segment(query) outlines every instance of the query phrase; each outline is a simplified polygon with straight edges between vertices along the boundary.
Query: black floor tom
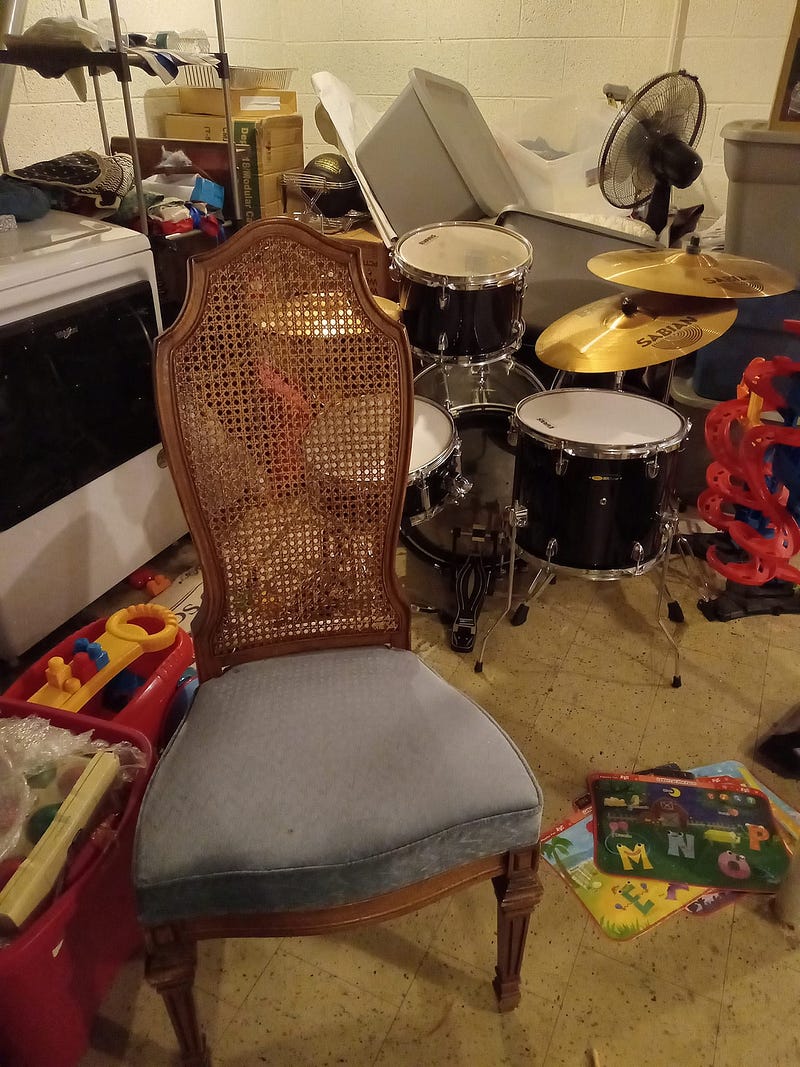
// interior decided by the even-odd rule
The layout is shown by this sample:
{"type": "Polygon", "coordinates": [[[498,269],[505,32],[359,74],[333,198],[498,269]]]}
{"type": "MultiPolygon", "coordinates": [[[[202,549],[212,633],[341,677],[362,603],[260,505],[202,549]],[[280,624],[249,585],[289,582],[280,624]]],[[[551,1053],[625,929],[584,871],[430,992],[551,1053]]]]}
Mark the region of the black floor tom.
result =
{"type": "Polygon", "coordinates": [[[628,574],[643,573],[658,561],[665,544],[665,521],[670,512],[676,459],[689,430],[688,420],[667,405],[641,396],[606,390],[560,389],[532,396],[517,406],[513,422],[518,438],[513,498],[527,509],[527,523],[516,530],[518,546],[538,563],[576,571],[595,580],[613,580],[628,574]]]}

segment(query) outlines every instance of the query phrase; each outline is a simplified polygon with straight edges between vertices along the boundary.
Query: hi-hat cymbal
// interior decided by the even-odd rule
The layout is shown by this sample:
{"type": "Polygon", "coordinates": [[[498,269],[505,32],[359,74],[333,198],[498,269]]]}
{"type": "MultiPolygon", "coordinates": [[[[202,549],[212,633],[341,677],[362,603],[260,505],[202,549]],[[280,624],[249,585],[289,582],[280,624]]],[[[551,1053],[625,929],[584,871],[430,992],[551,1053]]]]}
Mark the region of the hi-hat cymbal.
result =
{"type": "Polygon", "coordinates": [[[588,269],[600,277],[618,284],[655,292],[714,299],[736,299],[771,296],[789,292],[797,282],[789,272],[768,263],[727,253],[707,253],[698,251],[695,244],[688,251],[677,249],[652,250],[636,249],[607,252],[593,257],[587,262],[588,269]]]}
{"type": "Polygon", "coordinates": [[[628,295],[616,295],[599,300],[579,308],[551,324],[539,337],[536,344],[536,355],[547,365],[566,372],[593,373],[624,371],[663,363],[690,353],[718,338],[734,323],[737,313],[736,305],[726,300],[703,300],[649,292],[635,292],[628,295]]]}

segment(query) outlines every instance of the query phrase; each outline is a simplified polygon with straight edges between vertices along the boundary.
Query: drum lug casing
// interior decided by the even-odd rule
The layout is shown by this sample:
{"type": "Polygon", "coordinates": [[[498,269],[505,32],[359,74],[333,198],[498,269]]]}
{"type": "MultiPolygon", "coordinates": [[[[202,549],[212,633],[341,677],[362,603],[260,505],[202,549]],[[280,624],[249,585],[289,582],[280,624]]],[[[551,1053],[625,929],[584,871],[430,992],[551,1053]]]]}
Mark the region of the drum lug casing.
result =
{"type": "Polygon", "coordinates": [[[445,310],[449,304],[450,300],[450,296],[449,292],[443,283],[439,291],[438,302],[439,310],[445,310]]]}
{"type": "Polygon", "coordinates": [[[431,500],[429,487],[427,483],[423,483],[420,489],[420,495],[421,505],[424,512],[429,512],[431,508],[431,500]]]}
{"type": "Polygon", "coordinates": [[[454,450],[455,466],[455,474],[450,489],[450,493],[453,503],[460,504],[467,496],[473,487],[473,483],[463,475],[461,464],[461,442],[459,438],[454,450]]]}
{"type": "Polygon", "coordinates": [[[510,447],[515,448],[519,441],[519,431],[515,426],[511,426],[507,433],[507,441],[510,447]]]}
{"type": "Polygon", "coordinates": [[[546,547],[546,559],[549,564],[558,552],[558,541],[554,538],[550,538],[546,547]]]}
{"type": "Polygon", "coordinates": [[[460,504],[466,498],[473,488],[473,483],[468,479],[459,473],[453,480],[451,487],[451,495],[453,503],[460,504]]]}
{"type": "Polygon", "coordinates": [[[563,447],[559,450],[559,454],[555,464],[555,471],[558,476],[563,476],[567,470],[568,462],[568,457],[565,453],[563,447]]]}
{"type": "Polygon", "coordinates": [[[636,576],[642,572],[644,551],[643,546],[638,542],[634,542],[631,553],[631,557],[634,561],[636,566],[635,572],[636,576]]]}
{"type": "Polygon", "coordinates": [[[526,526],[528,522],[528,510],[526,506],[516,502],[506,508],[504,513],[506,524],[511,531],[515,528],[526,526]]]}
{"type": "Polygon", "coordinates": [[[646,476],[651,480],[657,478],[659,471],[659,460],[657,456],[647,461],[645,466],[646,472],[646,476]]]}
{"type": "Polygon", "coordinates": [[[447,333],[444,331],[440,333],[438,340],[438,351],[440,355],[443,355],[446,350],[448,346],[448,338],[447,333]]]}
{"type": "Polygon", "coordinates": [[[401,275],[396,262],[395,249],[394,246],[389,250],[388,257],[388,269],[390,278],[397,283],[401,280],[401,275]]]}

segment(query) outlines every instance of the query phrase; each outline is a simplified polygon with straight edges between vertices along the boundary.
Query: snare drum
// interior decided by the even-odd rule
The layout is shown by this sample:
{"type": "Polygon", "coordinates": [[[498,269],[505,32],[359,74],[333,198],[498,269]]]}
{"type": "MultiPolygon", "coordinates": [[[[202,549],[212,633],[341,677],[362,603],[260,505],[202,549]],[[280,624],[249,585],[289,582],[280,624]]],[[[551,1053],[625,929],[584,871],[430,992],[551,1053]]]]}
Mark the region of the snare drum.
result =
{"type": "Polygon", "coordinates": [[[394,252],[394,264],[400,276],[400,303],[402,320],[407,330],[413,352],[426,361],[473,363],[489,363],[509,355],[519,348],[524,330],[522,303],[526,276],[534,256],[530,243],[516,232],[481,223],[463,222],[446,222],[417,229],[400,238],[394,252]]]}
{"type": "Polygon", "coordinates": [[[612,580],[626,575],[643,573],[656,563],[665,545],[665,519],[670,513],[670,496],[674,481],[676,458],[689,430],[689,422],[671,407],[651,399],[615,391],[566,389],[541,393],[522,401],[515,410],[514,425],[518,440],[513,498],[527,509],[527,524],[517,528],[517,545],[537,562],[575,571],[595,580],[612,580]]]}
{"type": "Polygon", "coordinates": [[[458,535],[477,528],[502,534],[505,507],[511,504],[514,472],[514,451],[508,440],[511,419],[519,401],[544,388],[531,371],[511,359],[484,366],[452,364],[430,365],[415,377],[416,402],[425,398],[452,415],[460,444],[461,470],[473,487],[462,503],[451,497],[431,520],[412,528],[405,522],[403,526],[403,541],[421,558],[434,565],[452,567],[461,564],[472,550],[468,538],[458,535]]]}
{"type": "Polygon", "coordinates": [[[413,526],[436,515],[452,496],[464,497],[470,486],[461,476],[460,443],[452,416],[438,404],[426,398],[414,397],[414,420],[408,485],[402,519],[413,526]]]}

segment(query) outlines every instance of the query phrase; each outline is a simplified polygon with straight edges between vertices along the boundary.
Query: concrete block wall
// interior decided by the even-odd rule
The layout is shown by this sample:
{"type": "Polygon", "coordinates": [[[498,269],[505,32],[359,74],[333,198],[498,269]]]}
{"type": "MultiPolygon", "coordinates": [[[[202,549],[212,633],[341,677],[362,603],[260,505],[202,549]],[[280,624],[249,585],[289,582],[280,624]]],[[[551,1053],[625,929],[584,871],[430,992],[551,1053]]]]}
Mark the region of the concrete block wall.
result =
{"type": "MultiPolygon", "coordinates": [[[[307,159],[325,149],[312,118],[316,102],[309,78],[315,71],[328,69],[383,111],[406,84],[409,67],[423,67],[460,81],[471,90],[488,121],[517,130],[530,104],[566,95],[598,99],[604,82],[623,82],[634,88],[668,68],[670,37],[677,0],[433,0],[276,0],[268,5],[250,0],[224,0],[226,33],[233,62],[298,67],[293,81],[305,119],[307,159]]],[[[701,187],[682,194],[689,203],[704,199],[711,216],[724,209],[726,187],[719,130],[734,117],[767,117],[796,0],[690,0],[680,63],[699,76],[710,106],[700,150],[706,164],[701,187]]],[[[19,72],[6,140],[10,159],[18,165],[82,146],[101,147],[93,103],[79,104],[67,81],[47,81],[30,72],[19,72]]],[[[211,0],[173,0],[167,8],[154,0],[119,0],[130,29],[215,27],[211,0]]],[[[138,73],[133,84],[138,128],[159,135],[161,115],[177,106],[175,89],[159,89],[153,79],[138,73]]],[[[120,89],[109,75],[103,83],[111,132],[125,132],[120,89]]],[[[29,0],[27,23],[43,16],[77,11],[74,0],[29,0]]],[[[90,16],[108,15],[105,0],[90,0],[90,16]]]]}

